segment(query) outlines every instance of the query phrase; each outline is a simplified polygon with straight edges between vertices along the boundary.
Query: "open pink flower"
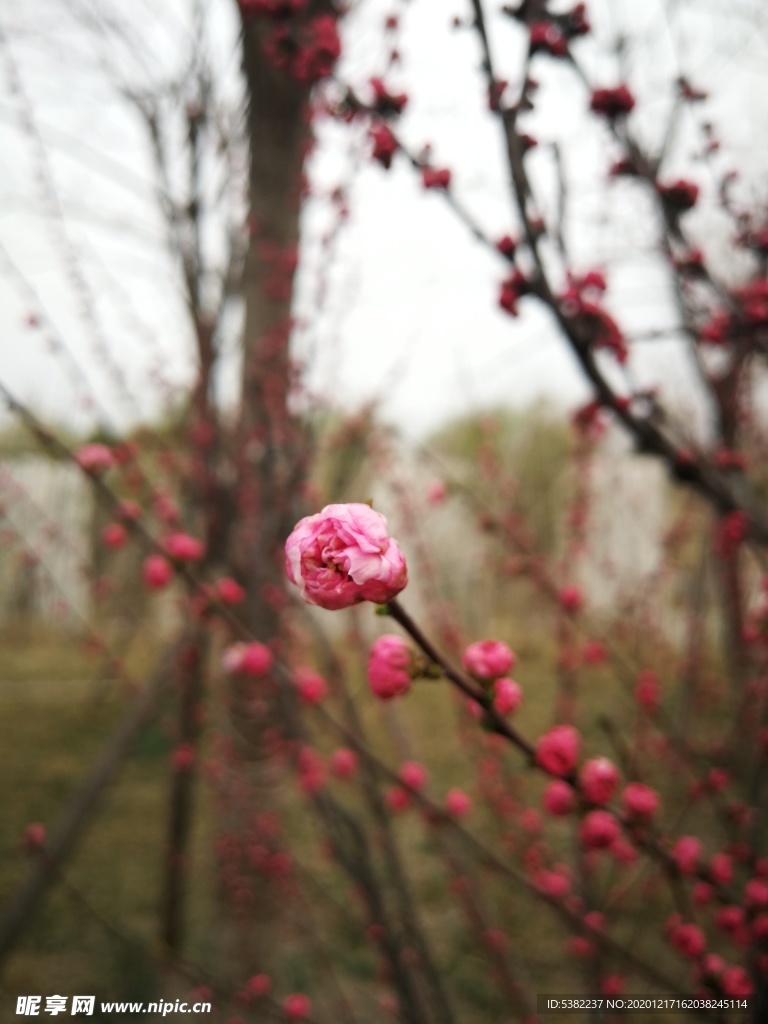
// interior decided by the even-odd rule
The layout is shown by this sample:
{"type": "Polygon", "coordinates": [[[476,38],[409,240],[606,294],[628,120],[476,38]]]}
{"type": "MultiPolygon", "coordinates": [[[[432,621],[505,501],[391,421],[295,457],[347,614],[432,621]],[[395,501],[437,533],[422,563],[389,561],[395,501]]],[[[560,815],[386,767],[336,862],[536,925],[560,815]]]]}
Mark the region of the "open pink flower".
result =
{"type": "Polygon", "coordinates": [[[407,568],[405,560],[396,542],[388,536],[386,518],[364,503],[329,504],[320,513],[301,519],[286,542],[286,570],[291,581],[297,584],[305,601],[330,610],[338,610],[366,600],[384,604],[393,599],[407,585],[407,568]]]}

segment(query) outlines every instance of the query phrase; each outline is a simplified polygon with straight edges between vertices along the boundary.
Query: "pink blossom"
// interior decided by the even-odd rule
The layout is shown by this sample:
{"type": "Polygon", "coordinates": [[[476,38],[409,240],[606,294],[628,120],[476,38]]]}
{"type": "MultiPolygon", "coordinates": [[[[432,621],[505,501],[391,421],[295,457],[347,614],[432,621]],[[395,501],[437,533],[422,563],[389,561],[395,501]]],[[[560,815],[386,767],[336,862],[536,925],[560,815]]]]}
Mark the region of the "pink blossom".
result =
{"type": "Polygon", "coordinates": [[[338,748],[331,755],[329,763],[330,771],[336,778],[345,779],[349,778],[357,773],[359,762],[359,758],[355,751],[347,748],[338,748]]]}
{"type": "Polygon", "coordinates": [[[671,929],[670,937],[672,944],[681,955],[691,959],[698,959],[706,949],[706,942],[703,931],[697,925],[689,923],[678,924],[671,929]]]}
{"type": "Polygon", "coordinates": [[[442,169],[427,167],[422,168],[422,182],[425,189],[448,189],[450,185],[452,175],[449,169],[442,169]]]}
{"type": "Polygon", "coordinates": [[[607,976],[602,980],[601,987],[601,992],[606,996],[620,995],[624,992],[626,987],[624,978],[620,975],[613,974],[607,976]]]}
{"type": "Polygon", "coordinates": [[[754,877],[745,884],[744,891],[744,901],[748,906],[764,908],[768,906],[768,880],[760,877],[754,877]]]}
{"type": "Polygon", "coordinates": [[[27,825],[24,833],[23,844],[26,850],[30,852],[38,850],[44,846],[47,838],[47,831],[44,825],[39,823],[33,823],[27,825]]]}
{"type": "Polygon", "coordinates": [[[631,112],[635,105],[634,97],[626,85],[622,84],[613,88],[598,88],[593,91],[590,100],[590,107],[593,112],[612,120],[631,112]]]}
{"type": "Polygon", "coordinates": [[[711,903],[714,894],[714,890],[712,886],[706,882],[700,881],[695,883],[692,889],[692,897],[695,904],[699,906],[706,906],[711,903]]]}
{"type": "Polygon", "coordinates": [[[579,774],[579,779],[584,794],[589,801],[596,804],[604,804],[608,802],[613,794],[618,783],[619,774],[615,765],[608,759],[604,757],[599,757],[587,761],[582,767],[579,774]]]}
{"type": "Polygon", "coordinates": [[[309,746],[305,746],[299,752],[296,763],[297,767],[299,785],[304,792],[311,794],[315,793],[322,789],[325,784],[326,774],[324,760],[318,752],[309,746]]]}
{"type": "Polygon", "coordinates": [[[430,483],[427,489],[426,496],[429,504],[434,505],[441,503],[445,499],[447,492],[445,484],[440,480],[435,480],[430,483]]]}
{"type": "Polygon", "coordinates": [[[698,867],[702,849],[702,844],[700,840],[693,836],[683,836],[678,840],[673,849],[672,856],[680,872],[685,875],[691,875],[695,873],[698,867]]]}
{"type": "Polygon", "coordinates": [[[592,640],[588,640],[585,644],[582,651],[582,656],[585,664],[594,665],[599,665],[605,663],[607,656],[605,646],[598,641],[592,640]]]}
{"type": "Polygon", "coordinates": [[[426,768],[418,762],[412,761],[404,763],[401,767],[399,773],[399,777],[404,786],[415,791],[420,791],[424,789],[428,780],[428,773],[426,768]]]}
{"type": "Polygon", "coordinates": [[[513,713],[520,705],[522,701],[522,690],[517,682],[507,677],[497,678],[494,682],[494,708],[502,715],[507,715],[513,713]]]}
{"type": "Polygon", "coordinates": [[[304,993],[295,993],[286,997],[283,1002],[283,1008],[287,1019],[293,1021],[306,1019],[309,1015],[311,1011],[311,1001],[304,993]]]}
{"type": "Polygon", "coordinates": [[[659,805],[659,796],[655,790],[641,783],[633,782],[626,786],[622,795],[622,804],[625,812],[629,817],[647,819],[652,817],[657,812],[659,805]]]}
{"type": "Polygon", "coordinates": [[[142,574],[145,585],[150,589],[158,590],[164,588],[171,581],[174,572],[173,568],[166,558],[160,555],[151,555],[143,562],[142,574]]]}
{"type": "Polygon", "coordinates": [[[243,587],[235,580],[229,577],[223,577],[216,584],[216,590],[219,598],[224,604],[233,605],[241,604],[244,600],[246,595],[243,587]]]}
{"type": "Polygon", "coordinates": [[[578,613],[582,608],[584,604],[584,598],[583,593],[579,587],[575,585],[567,585],[560,590],[558,595],[559,603],[564,610],[572,614],[578,613]]]}
{"type": "Polygon", "coordinates": [[[410,795],[406,790],[399,786],[389,787],[385,794],[385,802],[390,811],[399,812],[406,810],[410,805],[410,795]]]}
{"type": "Polygon", "coordinates": [[[328,694],[328,686],[323,676],[313,670],[305,668],[299,668],[294,673],[294,679],[301,698],[307,704],[316,704],[322,702],[328,694]]]}
{"type": "Polygon", "coordinates": [[[472,810],[472,802],[470,797],[462,789],[454,788],[447,793],[445,800],[445,807],[448,814],[456,818],[462,818],[467,816],[472,810]]]}
{"type": "Polygon", "coordinates": [[[196,756],[194,747],[189,743],[182,743],[173,750],[171,757],[171,762],[172,766],[175,771],[186,771],[190,769],[195,762],[196,756]]]}
{"type": "Polygon", "coordinates": [[[116,508],[117,515],[122,518],[129,521],[138,521],[143,515],[143,509],[138,503],[130,499],[125,499],[118,502],[116,508]]]}
{"type": "Polygon", "coordinates": [[[204,555],[204,547],[201,541],[185,533],[175,532],[166,536],[163,545],[168,556],[176,561],[185,562],[199,561],[204,555]]]}
{"type": "Polygon", "coordinates": [[[573,788],[563,780],[557,779],[549,783],[544,792],[543,799],[544,808],[549,813],[555,816],[564,816],[571,812],[575,803],[575,794],[573,788]]]}
{"type": "Polygon", "coordinates": [[[407,585],[407,568],[405,560],[396,542],[387,535],[386,518],[364,503],[330,504],[319,513],[300,520],[286,542],[286,570],[292,582],[297,584],[305,601],[333,611],[367,600],[383,604],[393,599],[407,585]]]}
{"type": "Polygon", "coordinates": [[[733,864],[731,856],[725,853],[721,852],[714,855],[710,860],[709,871],[711,877],[717,884],[726,884],[731,881],[733,874],[733,864]]]}
{"type": "Polygon", "coordinates": [[[128,534],[126,528],[120,523],[110,523],[105,526],[101,533],[102,540],[106,546],[112,549],[118,549],[124,546],[128,538],[128,534]]]}
{"type": "Polygon", "coordinates": [[[534,883],[538,889],[548,895],[556,898],[560,898],[564,896],[570,891],[571,885],[569,877],[565,874],[559,871],[548,871],[542,869],[535,874],[534,883]]]}
{"type": "Polygon", "coordinates": [[[721,976],[721,983],[726,996],[736,999],[742,999],[746,998],[752,994],[754,990],[753,984],[749,974],[743,967],[737,966],[732,966],[725,969],[721,976]]]}
{"type": "Polygon", "coordinates": [[[720,975],[725,968],[725,962],[722,957],[717,954],[711,953],[706,953],[702,959],[701,967],[704,974],[709,975],[716,976],[720,975]]]}
{"type": "Polygon", "coordinates": [[[615,818],[607,812],[602,810],[595,810],[588,813],[582,821],[579,832],[580,840],[586,849],[603,849],[611,847],[619,835],[619,827],[615,818]]]}
{"type": "Polygon", "coordinates": [[[112,451],[108,446],[97,443],[83,445],[78,451],[75,456],[77,463],[83,470],[95,474],[104,472],[115,466],[115,459],[112,451]]]}
{"type": "Polygon", "coordinates": [[[637,678],[635,689],[635,698],[640,705],[648,710],[654,710],[659,704],[661,692],[660,682],[658,676],[650,670],[641,670],[637,678]]]}
{"type": "Polygon", "coordinates": [[[727,934],[736,937],[743,930],[745,921],[745,913],[742,907],[735,905],[726,905],[719,908],[715,915],[715,923],[718,928],[727,934]]]}
{"type": "Polygon", "coordinates": [[[257,998],[263,997],[271,991],[272,985],[270,977],[266,974],[260,973],[250,978],[246,984],[246,988],[251,995],[257,998]]]}
{"type": "Polygon", "coordinates": [[[580,745],[580,734],[573,726],[561,725],[552,728],[538,740],[535,753],[537,764],[550,774],[561,777],[568,775],[574,770],[578,756],[580,745]]]}
{"type": "Polygon", "coordinates": [[[225,672],[232,674],[241,674],[256,678],[266,675],[269,671],[274,661],[274,657],[268,646],[256,641],[246,643],[236,643],[226,649],[223,656],[222,662],[225,672]]]}
{"type": "Polygon", "coordinates": [[[463,668],[474,676],[480,679],[494,679],[505,676],[513,667],[515,663],[515,656],[507,644],[501,641],[489,639],[472,643],[465,649],[462,659],[463,668]]]}
{"type": "Polygon", "coordinates": [[[411,651],[405,640],[398,635],[387,634],[378,638],[371,646],[367,668],[368,681],[373,694],[384,701],[406,694],[411,686],[411,651]]]}

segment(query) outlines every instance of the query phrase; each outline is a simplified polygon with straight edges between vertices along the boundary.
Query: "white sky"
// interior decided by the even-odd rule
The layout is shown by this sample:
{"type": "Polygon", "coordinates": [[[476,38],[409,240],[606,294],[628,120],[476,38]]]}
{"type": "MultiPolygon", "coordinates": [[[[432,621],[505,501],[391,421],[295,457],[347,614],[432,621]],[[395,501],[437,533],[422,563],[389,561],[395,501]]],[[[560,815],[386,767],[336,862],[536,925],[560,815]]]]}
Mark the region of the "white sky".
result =
{"type": "MultiPolygon", "coordinates": [[[[117,62],[62,13],[62,0],[5,0],[0,15],[0,78],[6,86],[0,98],[0,379],[46,415],[80,424],[87,421],[83,392],[96,392],[102,421],[119,425],[161,409],[169,394],[157,380],[183,389],[193,378],[189,332],[154,197],[153,175],[139,122],[110,87],[98,61],[117,62]],[[27,101],[8,89],[10,66],[17,69],[47,156],[18,123],[27,101]],[[41,169],[53,181],[61,212],[52,215],[50,193],[40,182],[41,169]],[[45,329],[30,331],[24,324],[30,310],[42,317],[45,329]],[[65,360],[48,352],[51,337],[70,354],[65,360]]],[[[489,403],[525,404],[541,396],[573,406],[587,395],[577,369],[541,309],[524,300],[520,319],[512,320],[495,306],[504,264],[472,241],[438,194],[425,194],[410,168],[398,160],[390,173],[366,161],[352,173],[359,136],[325,124],[311,172],[319,189],[350,185],[352,214],[328,273],[328,302],[296,343],[309,365],[308,382],[315,391],[349,407],[379,397],[383,413],[412,433],[422,432],[449,415],[489,403]]],[[[761,141],[768,136],[768,104],[764,90],[765,27],[738,13],[760,7],[758,0],[691,2],[596,0],[589,6],[597,37],[576,44],[597,85],[621,80],[615,62],[600,49],[628,30],[636,41],[629,54],[629,83],[640,101],[631,121],[644,138],[659,139],[668,107],[668,82],[682,68],[695,84],[717,92],[717,99],[696,111],[713,119],[724,142],[720,166],[738,165],[745,177],[745,195],[764,198],[761,141]]],[[[402,12],[401,65],[388,79],[411,96],[400,130],[414,150],[431,141],[436,163],[452,168],[455,191],[494,237],[515,230],[498,126],[487,113],[475,36],[450,28],[452,14],[467,15],[467,0],[364,0],[347,25],[342,73],[357,87],[384,68],[383,16],[392,9],[402,12]]],[[[610,306],[627,332],[673,325],[666,274],[653,255],[653,212],[642,193],[626,182],[608,188],[605,177],[610,151],[605,127],[585,116],[586,94],[566,68],[542,56],[534,67],[541,84],[539,109],[524,123],[542,145],[528,159],[544,204],[553,187],[551,141],[562,147],[570,199],[567,233],[577,270],[598,264],[608,270],[610,306]]],[[[157,9],[144,0],[131,6],[131,23],[150,73],[159,75],[179,61],[177,42],[190,5],[184,0],[157,9]]],[[[630,365],[634,380],[662,383],[690,403],[689,366],[678,341],[648,343],[630,365]]],[[[234,0],[209,0],[207,6],[215,56],[233,82],[236,67],[234,0]]],[[[327,208],[319,201],[305,210],[306,267],[301,276],[299,310],[311,310],[318,275],[317,240],[327,225],[327,208]]],[[[520,63],[521,33],[506,19],[491,17],[499,69],[514,83],[520,63]]],[[[696,147],[692,118],[685,118],[681,144],[668,174],[690,173],[704,188],[704,207],[712,197],[712,178],[690,159],[696,147]]],[[[691,215],[692,232],[730,269],[724,224],[706,209],[691,215]]],[[[224,393],[231,393],[237,370],[237,353],[230,343],[224,377],[224,393]]],[[[100,12],[123,11],[126,5],[100,0],[100,12]]]]}

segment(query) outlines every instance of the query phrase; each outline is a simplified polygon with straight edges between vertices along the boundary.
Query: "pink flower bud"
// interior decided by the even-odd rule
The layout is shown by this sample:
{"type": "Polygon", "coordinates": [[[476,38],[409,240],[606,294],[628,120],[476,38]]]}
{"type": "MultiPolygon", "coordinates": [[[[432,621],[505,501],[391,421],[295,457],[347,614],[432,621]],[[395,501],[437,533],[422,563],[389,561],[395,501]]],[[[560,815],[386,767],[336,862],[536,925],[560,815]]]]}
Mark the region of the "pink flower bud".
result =
{"type": "Polygon", "coordinates": [[[601,982],[601,992],[607,996],[614,996],[621,995],[625,990],[625,980],[621,975],[607,975],[601,982]]]}
{"type": "Polygon", "coordinates": [[[97,443],[83,445],[74,456],[79,466],[86,471],[95,474],[106,472],[115,465],[115,459],[112,450],[105,445],[97,443]]]}
{"type": "Polygon", "coordinates": [[[535,808],[527,808],[522,811],[519,818],[521,827],[526,831],[535,834],[541,831],[541,816],[535,808]]]}
{"type": "Polygon", "coordinates": [[[365,600],[383,604],[393,599],[407,585],[407,569],[405,560],[396,542],[388,536],[386,518],[365,504],[352,503],[327,505],[320,513],[301,519],[286,542],[286,570],[291,581],[297,585],[305,601],[330,610],[345,608],[365,600]]]}
{"type": "Polygon", "coordinates": [[[682,956],[692,959],[698,959],[706,949],[706,941],[703,931],[696,924],[680,924],[672,928],[670,938],[673,946],[682,956]]]}
{"type": "Polygon", "coordinates": [[[45,845],[47,838],[47,831],[44,825],[40,823],[27,824],[24,834],[23,843],[24,848],[29,852],[33,852],[39,850],[45,845]]]}
{"type": "Polygon", "coordinates": [[[628,865],[635,863],[639,856],[637,851],[634,846],[623,837],[619,836],[611,848],[611,853],[615,860],[621,864],[628,865]]]}
{"type": "Polygon", "coordinates": [[[708,953],[703,956],[701,963],[702,971],[704,975],[716,976],[720,975],[725,968],[725,962],[722,957],[717,954],[708,953]]]}
{"type": "Polygon", "coordinates": [[[635,689],[635,697],[638,703],[647,710],[655,710],[660,702],[661,690],[660,682],[658,676],[653,672],[649,670],[643,670],[638,674],[635,689]]]}
{"type": "Polygon", "coordinates": [[[311,1011],[311,1001],[305,994],[299,993],[295,993],[286,997],[283,1002],[283,1008],[287,1019],[291,1021],[305,1020],[309,1015],[311,1011]]]}
{"type": "Polygon", "coordinates": [[[236,643],[225,650],[222,661],[224,670],[230,674],[241,674],[256,678],[266,675],[273,665],[274,657],[270,649],[261,643],[255,641],[248,643],[236,643]]]}
{"type": "Polygon", "coordinates": [[[639,819],[649,819],[655,815],[659,806],[659,797],[655,790],[645,784],[633,782],[628,784],[625,788],[622,797],[622,805],[625,812],[629,817],[639,819]]]}
{"type": "Polygon", "coordinates": [[[711,903],[714,893],[714,888],[706,882],[700,881],[694,884],[692,891],[692,896],[694,903],[698,906],[706,906],[711,903]]]}
{"type": "Polygon", "coordinates": [[[574,769],[577,761],[580,745],[580,735],[574,727],[567,725],[562,725],[554,727],[537,741],[535,755],[537,764],[551,775],[562,777],[571,773],[574,769]]]}
{"type": "Polygon", "coordinates": [[[570,891],[571,883],[567,875],[558,871],[550,871],[542,870],[537,872],[534,878],[534,883],[540,891],[552,897],[559,898],[563,897],[570,891]]]}
{"type": "Polygon", "coordinates": [[[406,694],[411,686],[411,651],[406,641],[398,635],[387,634],[378,638],[372,645],[368,659],[367,672],[370,687],[375,696],[384,701],[406,694]]]}
{"type": "Polygon", "coordinates": [[[447,493],[445,485],[442,481],[437,480],[432,482],[427,489],[427,500],[429,504],[434,505],[441,503],[445,498],[447,493]]]}
{"type": "Polygon", "coordinates": [[[583,608],[584,602],[584,597],[580,588],[575,585],[567,585],[560,590],[558,597],[561,607],[566,611],[572,614],[576,614],[583,608]]]}
{"type": "Polygon", "coordinates": [[[318,704],[326,698],[328,693],[328,687],[324,678],[318,673],[306,668],[299,668],[294,673],[294,679],[302,701],[307,704],[318,704]]]}
{"type": "Polygon", "coordinates": [[[189,743],[182,743],[173,750],[171,757],[171,763],[174,770],[179,772],[189,770],[195,762],[196,757],[194,747],[189,743]]]}
{"type": "Polygon", "coordinates": [[[517,682],[507,677],[502,677],[495,680],[493,685],[494,691],[494,698],[493,703],[497,712],[502,715],[507,715],[512,713],[518,708],[522,701],[522,690],[517,682]]]}
{"type": "Polygon", "coordinates": [[[592,665],[601,665],[607,660],[607,654],[604,645],[597,641],[589,640],[585,644],[582,650],[582,656],[585,664],[592,665]]]}
{"type": "Polygon", "coordinates": [[[401,767],[399,773],[399,777],[404,786],[416,791],[420,791],[424,789],[428,780],[428,773],[426,768],[418,762],[410,761],[404,763],[401,767]]]}
{"type": "Polygon", "coordinates": [[[611,761],[603,756],[587,761],[582,767],[579,773],[579,780],[584,794],[587,800],[596,804],[604,804],[608,802],[613,794],[618,783],[619,774],[617,769],[611,761]]]}
{"type": "Polygon", "coordinates": [[[325,784],[325,764],[320,754],[311,747],[305,746],[299,752],[296,763],[298,774],[299,785],[304,792],[312,794],[318,792],[325,784]]]}
{"type": "Polygon", "coordinates": [[[187,534],[179,532],[166,535],[163,545],[168,556],[175,561],[184,562],[193,562],[198,561],[204,556],[204,547],[201,541],[187,534]]]}
{"type": "Polygon", "coordinates": [[[337,778],[342,779],[348,779],[355,775],[358,769],[359,763],[359,759],[356,752],[347,748],[339,748],[331,754],[329,765],[331,773],[337,778]]]}
{"type": "Polygon", "coordinates": [[[702,845],[700,840],[693,836],[683,836],[677,842],[672,851],[672,856],[680,872],[685,875],[694,875],[698,867],[702,851],[702,845]]]}
{"type": "Polygon", "coordinates": [[[225,604],[230,605],[237,605],[242,603],[245,599],[246,593],[243,587],[235,580],[225,576],[216,583],[216,591],[220,600],[225,604]]]}
{"type": "Polygon", "coordinates": [[[745,999],[754,993],[754,986],[751,978],[747,971],[742,967],[738,966],[732,966],[727,968],[723,971],[720,979],[723,990],[728,997],[736,999],[745,999]]]}
{"type": "Polygon", "coordinates": [[[719,908],[715,915],[715,924],[722,931],[734,937],[743,929],[745,921],[745,913],[742,907],[734,905],[727,905],[719,908]]]}
{"type": "Polygon", "coordinates": [[[174,571],[172,566],[167,559],[160,555],[149,555],[143,563],[142,574],[145,585],[150,589],[157,590],[165,588],[170,582],[173,577],[174,571]]]}
{"type": "Polygon", "coordinates": [[[270,978],[267,974],[260,973],[250,978],[246,984],[246,988],[251,995],[258,998],[268,995],[272,988],[272,983],[270,978]]]}
{"type": "Polygon", "coordinates": [[[726,884],[731,881],[733,874],[733,866],[732,859],[727,853],[721,853],[714,854],[710,861],[709,870],[711,878],[718,884],[726,884]]]}
{"type": "Polygon", "coordinates": [[[567,782],[557,779],[548,784],[543,794],[543,803],[547,812],[555,816],[565,816],[571,812],[575,804],[575,794],[573,788],[567,782]]]}
{"type": "Polygon", "coordinates": [[[456,818],[462,818],[467,816],[472,810],[472,800],[462,789],[454,788],[447,793],[445,800],[445,807],[448,814],[456,818]]]}
{"type": "Polygon", "coordinates": [[[754,877],[745,884],[744,891],[744,900],[747,905],[751,907],[758,907],[763,908],[768,907],[768,880],[760,877],[754,877]]]}
{"type": "Polygon", "coordinates": [[[385,794],[385,802],[390,811],[399,812],[406,810],[410,805],[410,796],[408,792],[401,787],[397,786],[387,790],[385,794]]]}
{"type": "Polygon", "coordinates": [[[505,676],[513,667],[515,663],[515,656],[509,647],[505,643],[495,640],[485,640],[470,644],[464,651],[462,662],[464,669],[477,678],[490,680],[505,676]]]}
{"type": "Polygon", "coordinates": [[[125,499],[118,502],[116,510],[119,517],[128,521],[134,522],[140,519],[143,514],[143,510],[137,502],[129,499],[125,499]]]}
{"type": "Polygon", "coordinates": [[[619,836],[619,827],[615,818],[606,811],[595,810],[590,812],[584,817],[579,830],[580,841],[586,849],[605,849],[610,848],[619,836]]]}
{"type": "Polygon", "coordinates": [[[120,523],[110,523],[105,526],[101,533],[101,539],[106,546],[112,549],[118,549],[124,546],[128,538],[128,534],[126,528],[120,523]]]}

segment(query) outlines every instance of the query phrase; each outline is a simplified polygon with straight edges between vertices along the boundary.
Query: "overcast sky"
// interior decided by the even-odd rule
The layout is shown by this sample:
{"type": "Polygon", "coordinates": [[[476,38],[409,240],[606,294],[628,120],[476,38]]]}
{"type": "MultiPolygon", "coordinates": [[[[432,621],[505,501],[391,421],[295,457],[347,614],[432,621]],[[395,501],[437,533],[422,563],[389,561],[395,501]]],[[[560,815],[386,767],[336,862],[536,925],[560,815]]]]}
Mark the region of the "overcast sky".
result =
{"type": "MultiPolygon", "coordinates": [[[[5,0],[0,15],[0,73],[5,86],[0,104],[0,379],[44,414],[81,425],[94,419],[116,426],[157,413],[174,390],[181,394],[194,375],[189,332],[157,205],[152,170],[139,120],[114,90],[103,67],[123,58],[96,45],[93,33],[77,27],[59,0],[5,0]],[[25,324],[30,312],[41,320],[36,330],[25,324]]],[[[524,300],[520,319],[509,319],[495,304],[504,264],[469,238],[439,195],[425,192],[409,167],[397,160],[390,173],[360,157],[360,134],[324,123],[311,172],[319,195],[338,184],[350,188],[351,214],[332,261],[318,260],[318,240],[328,225],[328,204],[311,201],[304,214],[305,260],[297,308],[310,322],[295,344],[308,361],[308,382],[313,390],[349,407],[378,397],[383,413],[413,434],[429,429],[447,416],[492,403],[526,404],[542,396],[571,407],[587,395],[578,371],[542,309],[524,300]],[[329,279],[327,298],[319,313],[314,302],[320,271],[329,279]]],[[[703,187],[702,209],[691,216],[691,230],[730,268],[725,225],[705,207],[713,195],[712,176],[691,159],[698,145],[694,122],[711,116],[724,142],[720,166],[736,166],[744,173],[744,194],[764,198],[761,142],[768,134],[768,105],[764,90],[765,23],[742,16],[758,3],[595,0],[589,7],[597,32],[576,46],[596,84],[617,84],[620,72],[609,51],[619,32],[633,35],[627,76],[639,102],[632,124],[646,139],[660,139],[669,103],[669,81],[682,71],[717,97],[683,121],[681,143],[667,173],[690,173],[703,187]]],[[[499,127],[487,113],[475,35],[451,28],[452,16],[468,14],[467,0],[363,0],[345,28],[345,58],[340,72],[358,87],[384,68],[386,51],[380,28],[386,12],[400,11],[402,63],[388,79],[411,96],[400,130],[413,149],[432,142],[435,164],[451,167],[456,194],[495,238],[517,229],[507,185],[499,127]]],[[[612,151],[605,127],[586,116],[587,94],[568,69],[542,56],[534,65],[541,87],[538,109],[524,124],[542,143],[528,159],[545,210],[553,189],[552,141],[561,145],[569,195],[568,238],[576,269],[599,265],[609,273],[609,304],[628,333],[675,326],[668,280],[654,253],[654,219],[647,197],[629,183],[608,186],[605,173],[612,151]]],[[[100,12],[118,11],[135,34],[137,53],[152,76],[177,65],[189,7],[185,0],[155,6],[146,0],[131,6],[100,0],[100,12]]],[[[662,382],[684,402],[693,402],[687,359],[681,341],[672,336],[646,345],[630,365],[632,381],[662,382]]],[[[210,0],[207,6],[212,51],[231,95],[238,91],[234,0],[210,0]]],[[[518,74],[523,36],[507,18],[491,18],[497,63],[512,83],[518,74]]],[[[233,394],[238,364],[235,335],[225,345],[224,393],[233,394]]]]}

